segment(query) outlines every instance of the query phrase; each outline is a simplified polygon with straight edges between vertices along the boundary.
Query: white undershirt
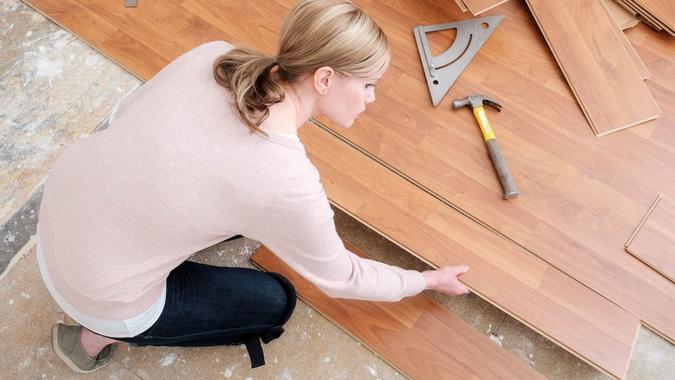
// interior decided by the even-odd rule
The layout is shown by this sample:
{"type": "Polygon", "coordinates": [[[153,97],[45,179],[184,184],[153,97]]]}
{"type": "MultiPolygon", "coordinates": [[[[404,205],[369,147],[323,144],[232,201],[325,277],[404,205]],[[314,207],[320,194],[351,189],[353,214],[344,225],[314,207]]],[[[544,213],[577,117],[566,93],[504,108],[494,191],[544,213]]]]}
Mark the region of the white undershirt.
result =
{"type": "Polygon", "coordinates": [[[38,232],[37,239],[37,258],[41,274],[44,282],[48,290],[60,308],[72,318],[80,324],[93,332],[113,338],[133,337],[148,329],[158,320],[164,308],[166,297],[166,282],[160,296],[151,306],[142,313],[134,317],[121,320],[109,320],[96,318],[83,314],[78,311],[60,295],[54,286],[45,265],[44,258],[44,254],[38,232]]]}
{"type": "Polygon", "coordinates": [[[263,128],[259,128],[262,130],[266,133],[268,134],[281,136],[287,138],[297,141],[300,141],[299,136],[298,138],[297,134],[293,134],[281,132],[271,131],[263,128]]]}

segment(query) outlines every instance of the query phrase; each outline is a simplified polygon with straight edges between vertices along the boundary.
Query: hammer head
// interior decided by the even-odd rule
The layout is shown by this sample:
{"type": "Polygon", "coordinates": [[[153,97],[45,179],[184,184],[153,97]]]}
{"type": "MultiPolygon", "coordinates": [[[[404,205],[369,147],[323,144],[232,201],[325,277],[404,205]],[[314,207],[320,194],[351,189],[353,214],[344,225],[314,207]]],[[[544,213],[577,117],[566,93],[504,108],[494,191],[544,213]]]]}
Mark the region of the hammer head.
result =
{"type": "Polygon", "coordinates": [[[472,109],[484,105],[488,105],[494,108],[498,111],[501,111],[502,106],[495,100],[485,95],[478,94],[465,97],[467,98],[453,100],[452,105],[453,109],[457,109],[465,106],[470,105],[472,109]]]}

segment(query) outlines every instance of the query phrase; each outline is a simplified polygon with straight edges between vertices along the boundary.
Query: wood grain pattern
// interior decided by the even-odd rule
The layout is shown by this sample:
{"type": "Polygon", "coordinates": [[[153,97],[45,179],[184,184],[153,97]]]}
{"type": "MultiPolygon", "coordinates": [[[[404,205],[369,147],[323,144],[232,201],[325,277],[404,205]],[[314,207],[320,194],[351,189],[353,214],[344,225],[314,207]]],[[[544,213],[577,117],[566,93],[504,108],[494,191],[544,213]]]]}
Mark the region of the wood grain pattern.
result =
{"type": "Polygon", "coordinates": [[[650,75],[648,70],[635,50],[621,29],[621,24],[611,13],[611,9],[623,9],[610,0],[606,0],[600,2],[604,11],[612,23],[612,25],[616,34],[619,38],[637,71],[641,79],[647,79],[650,75]],[[611,8],[608,4],[611,4],[611,8]]]}
{"type": "Polygon", "coordinates": [[[462,0],[465,4],[469,10],[474,16],[478,15],[499,5],[507,1],[508,0],[462,0]]]}
{"type": "MultiPolygon", "coordinates": [[[[660,191],[675,197],[675,178],[662,175],[675,168],[675,110],[675,47],[665,36],[640,25],[625,32],[652,74],[647,84],[664,111],[658,120],[597,139],[589,131],[586,121],[526,6],[513,0],[488,13],[507,15],[437,109],[431,106],[411,29],[414,25],[440,23],[469,17],[444,2],[413,2],[394,0],[388,2],[358,1],[386,30],[394,54],[390,69],[378,85],[377,99],[348,131],[324,122],[339,137],[383,166],[402,180],[387,183],[387,192],[380,195],[398,205],[398,211],[391,215],[388,202],[374,202],[386,209],[362,207],[369,197],[367,180],[379,176],[354,169],[358,176],[330,169],[332,163],[321,164],[320,171],[329,196],[349,212],[427,261],[452,260],[447,244],[430,245],[417,241],[396,223],[417,213],[419,202],[407,203],[413,189],[437,201],[432,208],[446,208],[524,247],[529,254],[512,258],[511,267],[533,258],[557,268],[633,314],[667,339],[675,339],[675,303],[672,283],[624,252],[622,244],[646,209],[644,201],[660,191]],[[487,156],[482,138],[470,112],[451,111],[450,100],[478,92],[493,96],[505,106],[502,112],[488,114],[524,195],[515,202],[502,202],[499,185],[487,156]]],[[[189,41],[181,46],[217,39],[249,43],[271,53],[274,49],[274,33],[291,1],[265,2],[271,10],[267,14],[256,1],[248,13],[227,18],[229,0],[210,6],[208,0],[162,2],[164,8],[143,13],[151,21],[172,25],[168,39],[189,41]],[[220,6],[224,13],[208,11],[220,6]]],[[[90,31],[85,23],[64,19],[73,4],[78,4],[85,16],[97,15],[88,8],[105,0],[30,0],[57,21],[112,58],[136,73],[150,62],[158,72],[163,59],[173,59],[188,49],[178,46],[172,57],[164,57],[150,48],[142,55],[124,54],[119,59],[106,50],[104,32],[90,31]]],[[[562,326],[539,325],[535,315],[523,314],[519,318],[569,348],[576,342],[562,326]]],[[[460,218],[442,224],[443,231],[432,230],[436,237],[446,239],[460,218]]],[[[319,143],[304,141],[311,157],[322,157],[326,154],[319,143]]],[[[411,229],[420,236],[429,236],[418,215],[412,219],[421,224],[411,229]]],[[[472,269],[498,258],[486,254],[472,269]]],[[[516,304],[508,312],[519,317],[523,305],[516,304]]],[[[488,289],[503,288],[497,280],[483,285],[488,289]]],[[[137,13],[148,9],[153,2],[140,2],[137,13]]],[[[113,31],[123,20],[105,21],[113,31]]],[[[499,305],[503,300],[497,292],[490,301],[499,305]]],[[[463,257],[473,258],[474,251],[463,248],[463,257]]],[[[154,41],[141,41],[143,45],[153,47],[154,41]]],[[[135,28],[138,23],[129,23],[125,28],[135,28]]],[[[331,151],[339,157],[342,150],[331,151]]],[[[127,36],[137,32],[126,30],[127,36]]]]}
{"type": "MultiPolygon", "coordinates": [[[[423,294],[407,298],[397,303],[374,302],[340,299],[331,299],[295,272],[263,245],[251,258],[254,263],[265,270],[280,273],[292,282],[300,298],[379,355],[386,361],[412,379],[489,378],[540,379],[544,377],[492,342],[465,322],[452,314],[423,294]]],[[[350,243],[344,242],[348,249],[362,257],[368,257],[350,243]]]]}
{"type": "Polygon", "coordinates": [[[675,177],[662,175],[675,166],[674,130],[675,116],[674,46],[667,38],[643,27],[632,28],[628,34],[653,75],[647,83],[664,108],[664,114],[656,122],[597,139],[588,132],[588,126],[554,60],[544,52],[548,50],[527,10],[514,2],[505,3],[497,10],[507,16],[438,107],[431,107],[422,71],[411,69],[420,64],[410,30],[421,19],[431,24],[454,18],[441,8],[422,8],[399,0],[386,7],[376,2],[368,10],[382,25],[396,49],[389,71],[378,85],[378,98],[350,129],[338,128],[325,119],[319,119],[336,134],[415,185],[483,224],[487,225],[641,318],[644,323],[675,342],[675,305],[673,284],[624,253],[623,242],[647,207],[642,203],[658,191],[675,192],[675,177]],[[501,189],[485,150],[484,144],[471,112],[451,111],[449,101],[472,93],[492,94],[505,106],[501,113],[487,112],[523,194],[515,203],[501,200],[501,189]]]}
{"type": "Polygon", "coordinates": [[[376,163],[354,149],[345,149],[345,144],[334,138],[326,130],[309,125],[300,130],[300,136],[308,149],[309,156],[322,175],[322,182],[333,204],[342,209],[407,250],[434,266],[468,264],[472,269],[460,278],[471,290],[603,371],[617,378],[624,375],[639,322],[636,318],[549,264],[535,257],[511,242],[496,235],[430,196],[391,172],[381,170],[376,163]],[[359,186],[351,185],[358,178],[359,186]]]}
{"type": "Polygon", "coordinates": [[[636,125],[660,116],[660,110],[645,84],[641,81],[608,16],[600,4],[595,0],[574,0],[567,3],[527,0],[529,6],[557,60],[592,127],[599,136],[636,125]]]}
{"type": "Polygon", "coordinates": [[[629,0],[648,14],[652,16],[670,30],[675,30],[675,3],[671,0],[629,0]]]}
{"type": "Polygon", "coordinates": [[[621,5],[623,7],[636,16],[639,15],[641,20],[656,30],[660,31],[664,29],[658,21],[652,16],[645,12],[637,8],[636,4],[625,0],[615,0],[617,4],[621,5]]]}
{"type": "Polygon", "coordinates": [[[636,233],[626,245],[626,251],[634,256],[667,278],[671,281],[675,282],[675,202],[667,198],[658,197],[658,202],[653,209],[651,209],[644,222],[640,224],[636,233]]]}
{"type": "Polygon", "coordinates": [[[671,36],[675,36],[675,30],[670,26],[651,13],[643,7],[638,2],[631,0],[614,0],[623,7],[635,14],[639,15],[640,19],[646,23],[651,27],[655,29],[660,31],[662,30],[666,32],[671,36]]]}

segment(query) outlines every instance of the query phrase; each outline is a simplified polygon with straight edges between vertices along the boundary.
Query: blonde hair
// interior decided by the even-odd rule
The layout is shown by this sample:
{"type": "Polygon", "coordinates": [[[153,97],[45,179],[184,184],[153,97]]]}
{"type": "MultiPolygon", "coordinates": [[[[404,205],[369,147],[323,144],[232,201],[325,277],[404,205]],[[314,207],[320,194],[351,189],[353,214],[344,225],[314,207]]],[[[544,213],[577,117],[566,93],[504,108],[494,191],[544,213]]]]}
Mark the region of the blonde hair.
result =
{"type": "Polygon", "coordinates": [[[269,115],[269,106],[284,100],[283,83],[292,83],[307,74],[313,73],[320,67],[329,66],[339,75],[347,77],[365,77],[384,68],[389,62],[390,54],[386,37],[380,27],[363,11],[346,0],[302,0],[287,15],[280,31],[278,56],[274,57],[266,55],[255,49],[243,47],[236,48],[218,58],[213,65],[214,77],[218,83],[232,92],[240,119],[254,132],[265,133],[258,127],[269,115]]]}

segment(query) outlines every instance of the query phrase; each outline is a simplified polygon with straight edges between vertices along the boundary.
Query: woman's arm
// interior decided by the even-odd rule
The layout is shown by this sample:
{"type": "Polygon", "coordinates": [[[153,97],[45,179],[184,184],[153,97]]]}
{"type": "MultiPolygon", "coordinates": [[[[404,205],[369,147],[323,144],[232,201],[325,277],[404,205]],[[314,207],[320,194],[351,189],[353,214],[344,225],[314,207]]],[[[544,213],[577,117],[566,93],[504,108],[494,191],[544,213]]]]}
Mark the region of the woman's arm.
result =
{"type": "Polygon", "coordinates": [[[346,249],[336,231],[333,218],[333,213],[321,184],[318,181],[311,186],[295,191],[286,192],[266,206],[260,218],[265,219],[252,224],[256,227],[251,236],[258,239],[296,271],[331,297],[384,301],[397,301],[404,297],[415,295],[425,289],[432,289],[453,295],[463,294],[467,291],[455,277],[469,269],[464,267],[446,267],[422,273],[414,270],[407,270],[372,260],[360,258],[346,249]]]}

